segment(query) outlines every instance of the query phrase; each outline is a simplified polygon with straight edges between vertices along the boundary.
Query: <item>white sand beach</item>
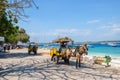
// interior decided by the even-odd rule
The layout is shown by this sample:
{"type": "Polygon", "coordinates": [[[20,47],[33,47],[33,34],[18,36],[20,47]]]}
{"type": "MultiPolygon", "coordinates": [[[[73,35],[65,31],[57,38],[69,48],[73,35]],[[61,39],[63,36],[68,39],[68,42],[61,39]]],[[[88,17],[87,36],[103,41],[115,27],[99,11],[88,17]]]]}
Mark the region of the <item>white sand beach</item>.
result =
{"type": "MultiPolygon", "coordinates": [[[[34,54],[28,55],[28,51],[25,47],[24,49],[18,49],[10,50],[10,53],[0,53],[0,80],[119,80],[120,78],[120,70],[119,58],[112,58],[111,65],[110,67],[106,67],[103,65],[97,65],[99,64],[91,65],[90,63],[86,63],[82,62],[82,64],[81,68],[76,69],[75,66],[75,59],[73,56],[70,60],[70,65],[66,65],[62,60],[60,63],[61,64],[55,64],[52,62],[50,60],[49,50],[47,49],[38,49],[38,53],[39,54],[35,55],[34,54]]],[[[88,56],[89,58],[92,56],[88,56]]]]}

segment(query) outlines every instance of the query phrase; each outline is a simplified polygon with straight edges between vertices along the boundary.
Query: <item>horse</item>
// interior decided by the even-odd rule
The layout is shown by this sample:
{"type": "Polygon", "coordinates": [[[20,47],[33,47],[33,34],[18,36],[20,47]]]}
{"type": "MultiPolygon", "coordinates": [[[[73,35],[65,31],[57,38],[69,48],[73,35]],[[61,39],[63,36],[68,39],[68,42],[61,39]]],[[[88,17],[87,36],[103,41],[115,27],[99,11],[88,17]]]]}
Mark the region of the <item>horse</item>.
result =
{"type": "Polygon", "coordinates": [[[87,54],[86,55],[88,54],[87,50],[88,52],[87,45],[85,44],[81,46],[77,46],[75,50],[74,55],[76,58],[76,69],[78,66],[81,67],[81,58],[83,54],[87,54]]]}
{"type": "Polygon", "coordinates": [[[88,51],[87,45],[85,42],[82,46],[76,46],[74,53],[70,47],[68,47],[68,52],[67,50],[65,54],[67,61],[68,65],[69,63],[70,56],[71,57],[76,57],[76,69],[78,66],[81,67],[81,58],[83,54],[89,55],[88,54],[87,50],[88,51]]]}

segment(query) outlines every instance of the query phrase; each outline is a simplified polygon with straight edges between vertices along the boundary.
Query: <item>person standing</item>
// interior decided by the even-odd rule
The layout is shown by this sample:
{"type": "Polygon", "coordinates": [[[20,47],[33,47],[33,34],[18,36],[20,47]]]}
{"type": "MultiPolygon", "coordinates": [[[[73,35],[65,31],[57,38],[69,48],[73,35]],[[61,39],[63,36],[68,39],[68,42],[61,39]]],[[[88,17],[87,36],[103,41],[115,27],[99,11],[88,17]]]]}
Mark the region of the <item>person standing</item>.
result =
{"type": "Polygon", "coordinates": [[[6,52],[7,46],[5,43],[3,46],[4,52],[6,52]]]}

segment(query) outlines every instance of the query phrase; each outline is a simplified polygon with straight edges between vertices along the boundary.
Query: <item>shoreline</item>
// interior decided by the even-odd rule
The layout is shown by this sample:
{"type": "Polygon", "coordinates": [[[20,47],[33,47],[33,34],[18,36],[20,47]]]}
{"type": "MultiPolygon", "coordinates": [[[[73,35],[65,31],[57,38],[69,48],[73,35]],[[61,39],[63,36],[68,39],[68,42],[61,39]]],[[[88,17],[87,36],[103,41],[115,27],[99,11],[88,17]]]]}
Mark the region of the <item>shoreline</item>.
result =
{"type": "MultiPolygon", "coordinates": [[[[111,67],[114,68],[118,68],[116,69],[120,68],[120,64],[119,60],[120,62],[120,57],[111,57],[112,59],[110,63],[111,67]]],[[[38,48],[37,54],[38,52],[38,54],[49,55],[50,50],[46,48],[38,48]]],[[[104,57],[105,56],[98,54],[100,55],[89,55],[89,54],[86,56],[84,56],[89,58],[89,60],[94,56],[100,56],[104,57]]],[[[27,53],[27,50],[29,49],[25,48],[23,49],[22,50],[22,51],[27,53]]],[[[12,50],[14,51],[10,50],[13,52],[17,52],[17,50],[19,51],[21,49],[16,49],[16,50],[12,50]]],[[[73,57],[72,59],[74,59],[73,57]]],[[[50,55],[50,57],[51,57],[51,56],[50,55]]]]}
{"type": "MultiPolygon", "coordinates": [[[[110,63],[112,69],[113,68],[119,69],[120,68],[120,64],[119,60],[120,62],[120,57],[111,57],[112,59],[110,63]]],[[[38,48],[37,54],[38,52],[38,54],[47,55],[49,56],[50,59],[51,57],[49,54],[50,50],[46,48],[38,48]]],[[[22,48],[24,49],[16,49],[10,50],[10,53],[8,54],[15,53],[20,53],[18,52],[24,53],[28,53],[28,49],[26,48],[22,48]]],[[[92,59],[93,56],[100,56],[105,57],[101,55],[89,55],[89,54],[87,56],[83,56],[88,58],[87,64],[88,62],[89,64],[89,60],[92,59]]],[[[73,57],[69,60],[75,60],[75,57],[73,57]]],[[[83,63],[84,63],[84,62],[83,61],[83,63]]]]}
{"type": "Polygon", "coordinates": [[[104,53],[92,52],[90,52],[88,51],[89,54],[87,55],[91,55],[94,56],[92,55],[101,56],[109,56],[113,58],[120,58],[120,56],[118,55],[112,55],[104,53]]]}

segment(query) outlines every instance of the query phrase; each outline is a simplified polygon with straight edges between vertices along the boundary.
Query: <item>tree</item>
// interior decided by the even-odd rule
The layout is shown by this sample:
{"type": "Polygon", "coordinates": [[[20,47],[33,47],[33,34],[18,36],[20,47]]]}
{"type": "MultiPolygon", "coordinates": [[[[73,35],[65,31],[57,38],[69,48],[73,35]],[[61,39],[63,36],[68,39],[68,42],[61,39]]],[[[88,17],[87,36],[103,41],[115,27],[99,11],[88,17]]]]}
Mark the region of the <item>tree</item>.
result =
{"type": "Polygon", "coordinates": [[[38,8],[34,2],[33,0],[0,0],[0,36],[4,36],[5,38],[5,42],[8,43],[17,43],[19,41],[25,42],[29,41],[29,35],[27,34],[26,33],[24,29],[19,29],[19,26],[15,26],[16,23],[18,23],[18,18],[25,17],[27,16],[24,14],[24,10],[25,8],[29,8],[33,6],[31,5],[35,5],[36,8],[38,8]]]}
{"type": "Polygon", "coordinates": [[[20,28],[18,32],[17,39],[20,41],[25,43],[29,41],[29,35],[25,33],[27,32],[22,28],[20,28]]]}
{"type": "Polygon", "coordinates": [[[0,13],[4,14],[0,17],[0,36],[4,36],[5,38],[5,42],[8,43],[17,43],[19,41],[25,42],[29,41],[29,35],[27,35],[24,29],[19,29],[19,26],[15,26],[14,24],[18,22],[14,20],[13,20],[11,15],[7,16],[9,14],[7,13],[6,13],[5,9],[4,9],[0,11],[0,13]],[[21,34],[23,36],[21,39],[21,34]]]}
{"type": "MultiPolygon", "coordinates": [[[[12,17],[13,16],[16,18],[26,17],[28,16],[24,13],[24,9],[29,8],[31,8],[33,4],[38,10],[38,6],[35,4],[34,0],[0,0],[0,11],[4,9],[7,9],[13,13],[12,17]]],[[[1,13],[0,16],[2,15],[1,13]]]]}
{"type": "Polygon", "coordinates": [[[2,15],[1,17],[0,15],[0,33],[1,31],[0,36],[3,36],[3,34],[5,38],[6,36],[6,40],[4,41],[8,41],[7,40],[8,35],[11,35],[16,33],[17,32],[17,28],[13,27],[15,22],[16,23],[17,23],[17,21],[13,22],[15,21],[13,21],[11,16],[6,16],[8,15],[6,11],[6,9],[2,9],[0,12],[2,15]]]}

